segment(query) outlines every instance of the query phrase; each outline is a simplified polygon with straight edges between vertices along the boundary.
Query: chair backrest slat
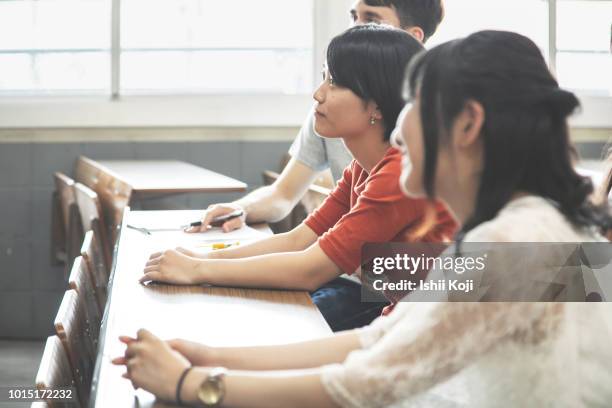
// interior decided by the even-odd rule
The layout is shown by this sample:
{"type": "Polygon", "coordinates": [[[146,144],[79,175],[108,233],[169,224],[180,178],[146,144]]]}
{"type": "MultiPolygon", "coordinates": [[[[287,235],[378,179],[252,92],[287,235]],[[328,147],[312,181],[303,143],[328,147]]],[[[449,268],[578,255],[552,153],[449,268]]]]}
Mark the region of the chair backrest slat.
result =
{"type": "Polygon", "coordinates": [[[118,236],[118,229],[121,224],[124,210],[129,204],[132,192],[132,187],[117,174],[102,166],[97,162],[81,155],[78,159],[75,166],[75,177],[78,182],[88,187],[97,194],[101,205],[101,213],[104,225],[106,227],[105,232],[112,247],[118,236]]]}
{"type": "Polygon", "coordinates": [[[92,277],[92,282],[95,290],[98,303],[100,307],[100,311],[103,312],[106,303],[109,277],[109,272],[106,265],[100,240],[98,238],[95,232],[93,230],[86,233],[81,250],[81,255],[87,265],[92,277]]]}
{"type": "MultiPolygon", "coordinates": [[[[40,365],[35,380],[35,385],[38,390],[75,388],[76,386],[68,357],[60,339],[56,336],[52,336],[47,339],[40,365]]],[[[32,406],[41,406],[56,407],[66,405],[62,402],[60,403],[51,399],[50,400],[33,404],[32,406]]],[[[74,401],[70,406],[76,407],[80,406],[78,398],[74,395],[74,401]]]]}
{"type": "Polygon", "coordinates": [[[98,196],[95,192],[86,186],[80,183],[75,183],[75,193],[85,233],[93,231],[97,238],[101,248],[107,275],[109,274],[110,267],[112,260],[111,249],[112,245],[107,238],[101,211],[101,207],[98,196]]]}
{"type": "MultiPolygon", "coordinates": [[[[78,256],[80,247],[84,234],[80,216],[79,215],[74,188],[74,180],[62,173],[56,172],[54,175],[54,181],[60,209],[62,230],[63,232],[63,247],[65,250],[66,264],[67,272],[71,269],[73,260],[78,256]]],[[[61,237],[52,237],[58,239],[61,237]]]]}
{"type": "Polygon", "coordinates": [[[85,260],[79,256],[75,260],[69,279],[69,288],[77,291],[79,296],[80,301],[85,309],[87,322],[87,333],[92,348],[97,351],[98,347],[98,340],[102,317],[102,311],[104,306],[100,306],[93,281],[92,274],[85,260]]]}
{"type": "Polygon", "coordinates": [[[87,325],[86,312],[83,306],[83,303],[79,301],[79,294],[74,290],[67,290],[64,296],[54,323],[57,336],[59,337],[68,356],[80,401],[82,406],[86,406],[88,403],[92,381],[95,358],[95,351],[91,346],[87,338],[87,325]]]}

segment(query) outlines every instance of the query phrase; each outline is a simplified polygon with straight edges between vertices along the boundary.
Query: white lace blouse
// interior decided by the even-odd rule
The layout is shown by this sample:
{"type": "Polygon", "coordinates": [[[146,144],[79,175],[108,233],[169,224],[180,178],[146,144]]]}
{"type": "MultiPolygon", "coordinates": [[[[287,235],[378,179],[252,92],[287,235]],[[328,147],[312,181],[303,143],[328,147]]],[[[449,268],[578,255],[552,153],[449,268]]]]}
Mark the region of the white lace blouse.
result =
{"type": "MultiPolygon", "coordinates": [[[[379,318],[370,325],[358,331],[363,348],[350,354],[344,363],[323,367],[322,384],[332,398],[343,407],[612,407],[612,307],[605,303],[400,303],[389,316],[379,318]]],[[[492,220],[479,226],[466,236],[466,242],[586,242],[603,240],[597,233],[575,230],[553,204],[539,197],[529,196],[512,201],[492,220]]]]}

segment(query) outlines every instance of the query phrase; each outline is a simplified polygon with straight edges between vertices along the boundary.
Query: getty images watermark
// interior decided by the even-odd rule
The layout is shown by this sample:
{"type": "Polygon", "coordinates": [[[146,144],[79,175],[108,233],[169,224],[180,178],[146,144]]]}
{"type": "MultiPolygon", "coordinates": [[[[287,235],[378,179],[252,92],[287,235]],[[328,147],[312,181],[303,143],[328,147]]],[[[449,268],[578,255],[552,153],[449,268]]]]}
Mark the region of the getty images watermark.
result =
{"type": "Polygon", "coordinates": [[[556,301],[575,302],[612,300],[612,243],[596,243],[464,243],[459,246],[454,244],[400,243],[366,244],[362,250],[362,262],[360,276],[363,284],[362,301],[463,301],[476,302],[499,301],[556,301]]]}
{"type": "MultiPolygon", "coordinates": [[[[423,254],[412,256],[397,253],[394,257],[376,257],[372,259],[372,273],[379,276],[392,271],[400,271],[413,277],[420,271],[424,270],[428,271],[433,270],[452,271],[458,275],[462,275],[467,272],[480,271],[485,271],[485,262],[488,256],[487,254],[477,257],[434,257],[423,254]]],[[[404,279],[388,282],[381,278],[374,280],[372,285],[375,290],[383,292],[388,290],[411,291],[419,290],[426,291],[443,291],[447,290],[460,291],[468,293],[474,290],[474,281],[470,279],[466,280],[455,279],[447,280],[443,279],[433,280],[418,280],[404,279]]]]}

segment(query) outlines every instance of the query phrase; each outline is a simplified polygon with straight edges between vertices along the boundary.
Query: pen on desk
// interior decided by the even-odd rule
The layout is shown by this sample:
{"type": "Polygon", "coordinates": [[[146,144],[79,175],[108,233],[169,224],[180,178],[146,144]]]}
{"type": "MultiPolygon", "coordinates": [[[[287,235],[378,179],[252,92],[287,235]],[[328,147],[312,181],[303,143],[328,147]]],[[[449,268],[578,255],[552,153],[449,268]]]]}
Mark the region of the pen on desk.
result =
{"type": "MultiPolygon", "coordinates": [[[[233,212],[222,216],[220,216],[215,218],[211,221],[209,225],[213,227],[220,227],[226,222],[236,218],[242,217],[245,213],[241,210],[237,210],[233,212]]],[[[189,224],[189,227],[198,227],[202,226],[202,221],[197,221],[189,224]]]]}

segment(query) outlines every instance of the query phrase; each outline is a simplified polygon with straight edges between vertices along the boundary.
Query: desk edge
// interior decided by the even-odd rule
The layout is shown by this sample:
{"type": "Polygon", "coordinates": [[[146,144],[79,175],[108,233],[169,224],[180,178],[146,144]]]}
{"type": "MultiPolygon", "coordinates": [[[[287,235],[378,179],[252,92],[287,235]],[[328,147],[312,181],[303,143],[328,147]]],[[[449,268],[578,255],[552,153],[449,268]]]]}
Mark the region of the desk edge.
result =
{"type": "Polygon", "coordinates": [[[113,253],[113,260],[107,288],[108,294],[106,303],[102,319],[102,323],[99,336],[97,355],[93,373],[90,394],[90,399],[88,404],[89,408],[95,408],[96,404],[100,373],[104,357],[103,350],[105,345],[106,333],[108,325],[109,312],[112,301],[114,279],[118,257],[118,253],[124,229],[127,225],[127,219],[130,212],[131,212],[130,207],[126,207],[124,211],[121,227],[116,241],[113,253]]]}

